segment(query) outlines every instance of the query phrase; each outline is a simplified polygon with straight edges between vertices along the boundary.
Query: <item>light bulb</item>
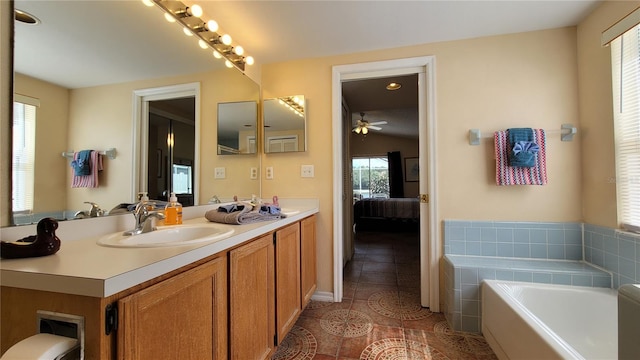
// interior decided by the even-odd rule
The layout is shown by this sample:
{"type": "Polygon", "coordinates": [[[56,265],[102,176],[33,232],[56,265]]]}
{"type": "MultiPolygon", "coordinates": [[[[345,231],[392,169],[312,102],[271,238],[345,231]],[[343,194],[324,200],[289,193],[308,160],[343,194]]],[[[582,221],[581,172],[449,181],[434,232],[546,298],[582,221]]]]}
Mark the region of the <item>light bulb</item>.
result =
{"type": "Polygon", "coordinates": [[[218,30],[218,25],[216,21],[214,20],[210,20],[206,23],[206,27],[208,31],[215,32],[218,30]]]}
{"type": "Polygon", "coordinates": [[[232,39],[230,35],[226,34],[224,34],[221,38],[221,40],[224,45],[230,45],[232,43],[232,39]]]}
{"type": "Polygon", "coordinates": [[[279,99],[279,104],[284,105],[285,104],[283,100],[281,99],[279,99]]]}
{"type": "Polygon", "coordinates": [[[187,36],[193,36],[192,32],[186,27],[183,27],[183,33],[187,36]]]}
{"type": "Polygon", "coordinates": [[[361,129],[360,127],[356,127],[354,130],[354,131],[356,134],[360,134],[361,130],[361,129]]]}
{"type": "Polygon", "coordinates": [[[169,13],[165,13],[164,16],[167,21],[171,23],[172,23],[176,22],[175,18],[171,15],[169,13]]]}
{"type": "Polygon", "coordinates": [[[234,48],[234,52],[238,55],[242,55],[244,52],[244,50],[242,46],[239,45],[234,48]]]}
{"type": "Polygon", "coordinates": [[[247,56],[245,59],[245,63],[249,65],[253,65],[254,63],[254,58],[251,56],[247,56]]]}
{"type": "Polygon", "coordinates": [[[203,10],[200,6],[196,4],[188,8],[189,13],[193,16],[197,17],[201,17],[203,14],[203,10]]]}
{"type": "Polygon", "coordinates": [[[154,4],[152,0],[142,0],[143,4],[149,7],[155,6],[154,5],[154,4]]]}
{"type": "Polygon", "coordinates": [[[363,127],[362,129],[362,133],[366,135],[368,133],[368,129],[367,127],[363,127]]]}
{"type": "Polygon", "coordinates": [[[217,59],[223,58],[222,57],[222,56],[218,51],[214,50],[213,53],[214,57],[217,59]]]}
{"type": "Polygon", "coordinates": [[[207,49],[208,47],[207,43],[203,40],[201,38],[198,42],[199,46],[203,49],[207,49]]]}
{"type": "Polygon", "coordinates": [[[225,61],[225,66],[229,68],[232,68],[233,66],[233,64],[228,60],[225,61]]]}

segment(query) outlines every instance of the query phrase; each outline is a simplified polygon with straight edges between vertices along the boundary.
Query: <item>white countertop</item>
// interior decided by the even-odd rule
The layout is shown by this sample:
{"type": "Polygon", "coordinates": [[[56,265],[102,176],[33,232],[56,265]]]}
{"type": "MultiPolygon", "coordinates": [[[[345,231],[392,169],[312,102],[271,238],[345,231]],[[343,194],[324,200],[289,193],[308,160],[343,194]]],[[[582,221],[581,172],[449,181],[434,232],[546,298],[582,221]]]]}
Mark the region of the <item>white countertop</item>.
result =
{"type": "MultiPolygon", "coordinates": [[[[133,224],[133,216],[127,214],[74,221],[60,222],[56,235],[63,241],[60,249],[55,255],[33,258],[0,260],[0,285],[5,286],[97,297],[107,297],[114,294],[245,242],[319,212],[318,199],[281,199],[280,205],[300,212],[280,220],[243,225],[228,225],[208,222],[204,217],[204,213],[218,205],[207,205],[184,209],[184,224],[211,224],[216,226],[235,229],[230,237],[209,243],[178,246],[147,248],[117,248],[100,246],[96,242],[101,236],[118,231],[128,230],[133,224]]],[[[35,234],[34,227],[1,228],[0,239],[7,241],[14,241],[26,236],[35,234]]]]}

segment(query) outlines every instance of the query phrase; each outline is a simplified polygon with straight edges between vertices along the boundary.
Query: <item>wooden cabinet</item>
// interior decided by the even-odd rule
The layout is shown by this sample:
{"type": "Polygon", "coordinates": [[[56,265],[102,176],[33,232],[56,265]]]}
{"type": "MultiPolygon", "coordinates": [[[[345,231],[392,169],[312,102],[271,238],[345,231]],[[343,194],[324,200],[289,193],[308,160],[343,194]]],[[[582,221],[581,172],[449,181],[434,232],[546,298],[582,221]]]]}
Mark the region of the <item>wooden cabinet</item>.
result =
{"type": "Polygon", "coordinates": [[[275,264],[276,286],[276,317],[277,339],[278,344],[282,340],[291,329],[298,318],[302,310],[301,306],[300,257],[300,226],[298,222],[276,231],[275,236],[275,264]]]}
{"type": "Polygon", "coordinates": [[[300,258],[301,268],[301,306],[303,310],[306,307],[315,291],[317,286],[316,248],[316,214],[302,220],[300,224],[301,230],[300,258]]]}
{"type": "Polygon", "coordinates": [[[221,257],[184,272],[124,298],[118,301],[119,315],[118,344],[118,359],[227,359],[227,266],[226,257],[221,257]]]}
{"type": "Polygon", "coordinates": [[[274,251],[272,235],[266,235],[246,244],[229,252],[230,269],[229,286],[230,304],[229,308],[230,350],[230,358],[243,360],[250,359],[269,359],[275,349],[274,338],[275,331],[274,282],[274,251]]]}

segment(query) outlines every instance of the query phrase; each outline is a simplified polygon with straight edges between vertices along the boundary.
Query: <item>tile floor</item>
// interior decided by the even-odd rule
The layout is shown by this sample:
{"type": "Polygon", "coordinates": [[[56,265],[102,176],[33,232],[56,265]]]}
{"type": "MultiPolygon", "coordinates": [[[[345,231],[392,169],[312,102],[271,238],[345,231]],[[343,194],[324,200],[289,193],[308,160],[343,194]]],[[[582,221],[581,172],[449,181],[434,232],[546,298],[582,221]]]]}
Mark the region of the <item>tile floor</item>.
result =
{"type": "Polygon", "coordinates": [[[309,359],[331,359],[340,360],[373,359],[497,359],[481,335],[451,331],[442,313],[434,313],[419,305],[419,282],[418,233],[409,233],[358,232],[356,239],[356,254],[344,269],[344,298],[341,303],[311,302],[303,312],[293,329],[282,342],[272,360],[309,359]]]}

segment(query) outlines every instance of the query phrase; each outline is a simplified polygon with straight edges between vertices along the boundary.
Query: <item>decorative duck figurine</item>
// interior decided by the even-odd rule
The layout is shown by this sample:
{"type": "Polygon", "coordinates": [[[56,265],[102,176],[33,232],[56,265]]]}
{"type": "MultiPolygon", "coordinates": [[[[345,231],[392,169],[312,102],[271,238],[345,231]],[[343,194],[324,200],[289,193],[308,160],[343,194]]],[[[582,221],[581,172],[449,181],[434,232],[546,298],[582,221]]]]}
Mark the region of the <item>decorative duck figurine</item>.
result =
{"type": "Polygon", "coordinates": [[[59,238],[55,235],[55,231],[58,227],[58,221],[52,218],[42,218],[37,225],[37,235],[32,235],[13,242],[0,241],[0,257],[7,259],[33,257],[37,257],[55,254],[60,248],[61,242],[59,238]]]}

